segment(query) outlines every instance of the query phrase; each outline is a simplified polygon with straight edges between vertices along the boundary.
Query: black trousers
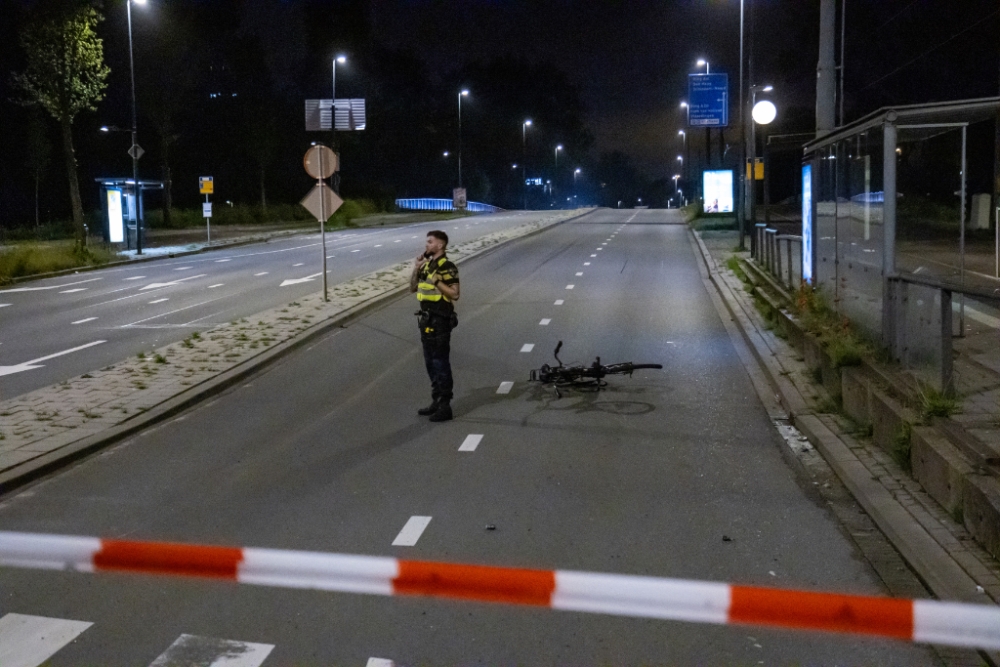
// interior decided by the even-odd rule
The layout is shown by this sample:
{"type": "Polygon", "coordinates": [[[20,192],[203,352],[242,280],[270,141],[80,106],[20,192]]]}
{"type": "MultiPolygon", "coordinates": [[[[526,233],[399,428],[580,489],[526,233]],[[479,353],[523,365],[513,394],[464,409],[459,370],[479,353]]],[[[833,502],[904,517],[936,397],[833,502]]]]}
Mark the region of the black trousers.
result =
{"type": "Polygon", "coordinates": [[[450,402],[453,397],[453,381],[450,360],[450,343],[451,329],[447,326],[437,326],[433,332],[428,333],[421,329],[421,339],[426,369],[432,385],[432,400],[450,402]]]}

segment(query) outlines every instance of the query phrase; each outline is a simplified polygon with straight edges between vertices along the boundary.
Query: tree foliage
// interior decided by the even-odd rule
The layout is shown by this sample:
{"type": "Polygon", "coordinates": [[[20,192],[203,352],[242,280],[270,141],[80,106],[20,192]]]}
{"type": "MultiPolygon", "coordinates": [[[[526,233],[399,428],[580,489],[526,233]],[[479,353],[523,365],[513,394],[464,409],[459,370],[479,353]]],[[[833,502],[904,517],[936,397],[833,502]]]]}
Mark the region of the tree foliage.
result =
{"type": "Polygon", "coordinates": [[[28,58],[27,68],[23,73],[14,75],[15,86],[23,93],[25,103],[40,106],[60,122],[72,121],[83,110],[96,110],[96,104],[103,98],[110,69],[104,64],[102,40],[96,35],[96,26],[102,18],[95,9],[87,7],[76,9],[62,16],[52,17],[26,25],[22,31],[20,40],[28,58]]]}

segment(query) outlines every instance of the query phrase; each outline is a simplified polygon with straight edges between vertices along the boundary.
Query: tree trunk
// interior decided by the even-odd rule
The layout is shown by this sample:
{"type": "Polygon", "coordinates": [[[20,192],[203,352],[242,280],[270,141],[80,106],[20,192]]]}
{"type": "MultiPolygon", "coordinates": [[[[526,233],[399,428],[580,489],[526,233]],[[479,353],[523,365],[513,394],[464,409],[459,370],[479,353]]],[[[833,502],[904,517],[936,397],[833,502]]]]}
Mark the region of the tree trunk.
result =
{"type": "Polygon", "coordinates": [[[35,184],[35,212],[36,232],[39,230],[40,224],[39,195],[40,173],[36,168],[34,176],[35,184]]]}
{"type": "Polygon", "coordinates": [[[73,141],[71,121],[65,118],[61,122],[67,171],[72,208],[73,222],[78,249],[86,246],[86,231],[84,225],[84,216],[79,186],[73,141]]]}
{"type": "Polygon", "coordinates": [[[164,189],[163,190],[163,200],[162,223],[165,228],[170,228],[172,221],[172,185],[171,172],[169,164],[165,162],[162,168],[164,189]]]}
{"type": "Polygon", "coordinates": [[[267,204],[266,198],[265,183],[265,169],[263,165],[260,165],[259,170],[259,180],[261,200],[261,206],[263,210],[266,210],[267,204]]]}

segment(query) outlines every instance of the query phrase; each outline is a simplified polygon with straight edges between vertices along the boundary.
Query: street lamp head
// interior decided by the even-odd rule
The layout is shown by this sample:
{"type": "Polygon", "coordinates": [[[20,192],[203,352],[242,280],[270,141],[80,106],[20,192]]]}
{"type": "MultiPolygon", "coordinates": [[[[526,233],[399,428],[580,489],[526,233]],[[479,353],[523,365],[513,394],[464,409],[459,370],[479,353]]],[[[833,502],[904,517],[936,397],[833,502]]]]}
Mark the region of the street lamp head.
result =
{"type": "Polygon", "coordinates": [[[707,63],[708,62],[704,59],[698,59],[696,64],[700,67],[701,66],[705,66],[707,63]]]}
{"type": "Polygon", "coordinates": [[[677,156],[677,160],[682,162],[683,160],[683,156],[679,155],[677,156]]]}
{"type": "Polygon", "coordinates": [[[443,151],[443,155],[444,157],[448,157],[449,155],[449,151],[443,151]]]}
{"type": "Polygon", "coordinates": [[[560,144],[561,145],[557,145],[555,148],[556,151],[559,151],[563,150],[563,146],[560,144]]]}
{"type": "Polygon", "coordinates": [[[110,128],[107,126],[102,126],[98,129],[102,132],[106,133],[110,131],[110,128]]]}
{"type": "Polygon", "coordinates": [[[686,136],[686,134],[684,130],[679,130],[678,133],[679,136],[686,136]]]}
{"type": "Polygon", "coordinates": [[[681,101],[680,106],[680,108],[688,108],[688,103],[685,101],[681,101]]]}
{"type": "Polygon", "coordinates": [[[513,164],[512,165],[512,169],[515,169],[519,166],[515,163],[513,164]]]}
{"type": "Polygon", "coordinates": [[[771,101],[763,100],[755,104],[752,110],[752,117],[755,122],[761,125],[766,125],[771,123],[776,117],[776,107],[771,101]]]}
{"type": "Polygon", "coordinates": [[[532,121],[529,119],[524,121],[524,126],[530,126],[532,125],[532,121]]]}
{"type": "Polygon", "coordinates": [[[773,86],[771,85],[766,85],[763,89],[762,88],[763,92],[769,92],[773,91],[773,86]]]}
{"type": "Polygon", "coordinates": [[[144,5],[146,4],[146,0],[131,0],[132,3],[136,5],[144,5]]]}
{"type": "Polygon", "coordinates": [[[582,173],[580,168],[576,168],[574,172],[576,174],[582,173]]]}
{"type": "Polygon", "coordinates": [[[464,96],[468,96],[469,95],[469,91],[467,89],[463,89],[462,91],[461,89],[460,95],[464,96]]]}
{"type": "Polygon", "coordinates": [[[336,57],[336,62],[342,64],[346,63],[346,56],[341,55],[336,57]]]}

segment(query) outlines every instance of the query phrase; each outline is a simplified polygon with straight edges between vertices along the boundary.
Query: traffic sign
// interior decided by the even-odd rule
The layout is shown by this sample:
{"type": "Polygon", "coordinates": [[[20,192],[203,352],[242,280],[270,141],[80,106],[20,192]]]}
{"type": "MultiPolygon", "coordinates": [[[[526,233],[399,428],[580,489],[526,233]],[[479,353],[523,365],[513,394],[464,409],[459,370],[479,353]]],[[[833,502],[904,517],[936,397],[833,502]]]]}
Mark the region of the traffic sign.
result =
{"type": "Polygon", "coordinates": [[[199,178],[199,190],[200,194],[214,194],[214,182],[212,176],[203,176],[199,178]]]}
{"type": "Polygon", "coordinates": [[[203,218],[212,218],[212,202],[203,202],[203,218]]]}
{"type": "Polygon", "coordinates": [[[728,109],[729,105],[728,84],[728,74],[689,74],[688,121],[688,126],[707,127],[728,127],[728,109]]]}
{"type": "Polygon", "coordinates": [[[337,211],[344,202],[341,198],[322,182],[318,182],[300,203],[304,207],[320,222],[324,222],[337,211]]]}
{"type": "Polygon", "coordinates": [[[746,168],[746,178],[749,180],[764,180],[764,164],[762,158],[754,158],[754,163],[753,174],[751,177],[751,170],[750,159],[747,157],[746,168]]]}
{"type": "Polygon", "coordinates": [[[309,176],[318,179],[330,178],[338,169],[338,164],[337,155],[328,147],[321,145],[314,145],[306,153],[303,161],[305,170],[309,176]]]}
{"type": "Polygon", "coordinates": [[[453,207],[458,210],[463,210],[467,208],[467,194],[465,188],[453,188],[453,207]]]}
{"type": "Polygon", "coordinates": [[[134,159],[138,160],[144,154],[144,150],[137,144],[133,144],[128,151],[128,154],[134,159]]]}

